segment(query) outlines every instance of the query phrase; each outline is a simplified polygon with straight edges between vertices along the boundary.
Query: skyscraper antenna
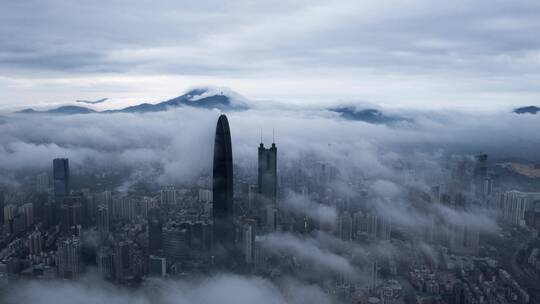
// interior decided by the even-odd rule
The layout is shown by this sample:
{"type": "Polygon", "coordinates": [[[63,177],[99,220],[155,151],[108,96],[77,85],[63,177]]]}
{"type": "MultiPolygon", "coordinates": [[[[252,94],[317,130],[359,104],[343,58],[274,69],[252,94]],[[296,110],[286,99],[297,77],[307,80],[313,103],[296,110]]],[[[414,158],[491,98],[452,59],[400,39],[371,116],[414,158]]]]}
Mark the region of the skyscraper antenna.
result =
{"type": "Polygon", "coordinates": [[[262,144],[263,140],[263,130],[261,127],[260,132],[260,141],[262,144]]]}
{"type": "Polygon", "coordinates": [[[273,127],[272,134],[272,142],[275,143],[275,130],[273,127]]]}

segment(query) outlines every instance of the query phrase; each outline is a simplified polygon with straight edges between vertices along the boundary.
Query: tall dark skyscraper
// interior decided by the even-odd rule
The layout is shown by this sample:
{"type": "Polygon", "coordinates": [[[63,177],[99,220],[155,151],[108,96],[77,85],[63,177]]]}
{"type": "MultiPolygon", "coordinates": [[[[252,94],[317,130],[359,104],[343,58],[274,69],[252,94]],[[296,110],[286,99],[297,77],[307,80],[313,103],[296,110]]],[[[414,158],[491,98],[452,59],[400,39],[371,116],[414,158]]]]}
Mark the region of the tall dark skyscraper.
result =
{"type": "Polygon", "coordinates": [[[55,199],[61,198],[69,195],[70,191],[70,180],[69,163],[68,159],[61,158],[53,159],[53,169],[54,189],[54,193],[55,199]]]}
{"type": "Polygon", "coordinates": [[[0,189],[0,223],[3,224],[4,222],[4,203],[5,205],[4,198],[4,193],[2,189],[0,189]]]}
{"type": "Polygon", "coordinates": [[[277,149],[275,143],[272,143],[271,147],[267,149],[265,148],[263,143],[261,141],[258,151],[258,191],[262,205],[260,209],[264,212],[262,215],[262,222],[269,231],[275,230],[277,226],[277,207],[276,203],[277,195],[277,149]]]}
{"type": "Polygon", "coordinates": [[[487,174],[487,164],[488,154],[481,154],[476,156],[476,162],[475,167],[473,173],[473,181],[475,188],[475,195],[478,197],[482,197],[485,193],[487,174]]]}
{"type": "Polygon", "coordinates": [[[214,229],[214,241],[218,244],[226,246],[231,245],[234,241],[233,206],[233,173],[232,150],[229,124],[226,115],[221,115],[218,120],[216,128],[214,147],[213,172],[213,207],[214,229]]]}
{"type": "Polygon", "coordinates": [[[148,227],[149,245],[149,249],[151,253],[158,253],[163,247],[163,239],[162,228],[163,224],[162,221],[161,216],[158,209],[154,208],[148,211],[148,227]]]}
{"type": "Polygon", "coordinates": [[[275,143],[272,143],[271,147],[267,149],[265,148],[263,143],[261,141],[258,151],[258,193],[271,202],[275,205],[276,201],[277,193],[277,149],[275,143]]]}

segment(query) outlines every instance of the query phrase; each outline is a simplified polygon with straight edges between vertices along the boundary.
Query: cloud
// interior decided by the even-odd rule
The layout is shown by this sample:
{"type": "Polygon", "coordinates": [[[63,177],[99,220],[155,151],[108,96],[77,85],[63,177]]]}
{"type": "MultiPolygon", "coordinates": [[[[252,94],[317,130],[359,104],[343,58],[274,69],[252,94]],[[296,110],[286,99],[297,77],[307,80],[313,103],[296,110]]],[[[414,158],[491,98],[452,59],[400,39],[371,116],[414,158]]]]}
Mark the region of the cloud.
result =
{"type": "Polygon", "coordinates": [[[532,103],[538,101],[538,43],[534,34],[540,29],[538,4],[532,0],[509,4],[503,1],[460,1],[455,5],[437,5],[425,0],[404,1],[399,3],[358,1],[348,0],[330,3],[322,1],[278,1],[272,5],[261,3],[254,4],[243,0],[225,3],[213,3],[189,1],[180,4],[168,0],[157,6],[145,2],[127,5],[123,2],[98,1],[82,5],[75,5],[51,0],[43,2],[7,3],[0,14],[0,40],[5,41],[0,48],[0,88],[3,92],[0,105],[92,99],[105,94],[111,98],[160,100],[163,94],[169,97],[191,85],[217,83],[236,88],[250,96],[267,99],[298,100],[303,103],[332,102],[346,99],[359,100],[403,106],[448,108],[452,106],[490,108],[532,103]],[[50,83],[61,82],[60,90],[51,89],[50,83]]]}
{"type": "Polygon", "coordinates": [[[308,265],[310,269],[302,270],[306,272],[314,271],[320,276],[324,276],[324,273],[332,275],[342,274],[351,277],[355,277],[355,268],[346,258],[320,246],[316,239],[310,238],[302,238],[291,234],[277,233],[273,233],[259,237],[262,244],[265,249],[275,254],[288,254],[299,259],[308,265]]]}
{"type": "Polygon", "coordinates": [[[284,200],[280,204],[280,208],[285,212],[294,214],[299,215],[306,216],[311,219],[322,225],[326,225],[335,226],[337,223],[337,211],[335,206],[331,206],[317,203],[309,199],[308,197],[289,191],[287,195],[284,200]]]}
{"type": "Polygon", "coordinates": [[[215,303],[219,302],[232,303],[306,303],[306,299],[317,297],[319,303],[334,303],[332,298],[325,294],[317,286],[305,284],[290,278],[283,282],[273,282],[259,277],[241,276],[229,274],[220,274],[215,276],[194,278],[189,280],[170,280],[152,279],[135,291],[115,286],[91,275],[84,277],[80,282],[54,281],[50,282],[38,281],[24,282],[17,285],[7,294],[2,297],[3,303],[37,303],[50,304],[79,303],[84,304],[99,303],[128,304],[126,303],[145,304],[153,303],[162,304],[176,303],[189,304],[215,303]]]}

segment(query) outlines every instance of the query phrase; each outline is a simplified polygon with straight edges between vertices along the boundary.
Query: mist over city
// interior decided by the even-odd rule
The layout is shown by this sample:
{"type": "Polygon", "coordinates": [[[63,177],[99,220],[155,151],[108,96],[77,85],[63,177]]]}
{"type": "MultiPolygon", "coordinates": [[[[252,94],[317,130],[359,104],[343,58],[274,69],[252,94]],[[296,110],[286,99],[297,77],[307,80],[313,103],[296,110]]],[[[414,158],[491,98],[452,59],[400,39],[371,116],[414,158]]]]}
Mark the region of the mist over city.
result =
{"type": "Polygon", "coordinates": [[[539,4],[533,1],[457,1],[450,4],[415,0],[407,1],[307,1],[260,3],[245,1],[214,3],[207,1],[95,1],[81,4],[58,1],[0,2],[0,303],[88,303],[193,304],[212,303],[511,304],[540,303],[540,91],[539,4]]]}

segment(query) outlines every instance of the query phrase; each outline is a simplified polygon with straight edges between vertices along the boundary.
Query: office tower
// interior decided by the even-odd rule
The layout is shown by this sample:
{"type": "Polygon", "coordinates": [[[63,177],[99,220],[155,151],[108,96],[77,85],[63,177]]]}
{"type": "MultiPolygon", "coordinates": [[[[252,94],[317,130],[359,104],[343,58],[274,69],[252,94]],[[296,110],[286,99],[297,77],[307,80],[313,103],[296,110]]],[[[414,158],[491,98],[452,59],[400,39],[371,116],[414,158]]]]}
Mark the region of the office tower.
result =
{"type": "Polygon", "coordinates": [[[58,158],[53,160],[53,168],[54,190],[54,196],[57,200],[69,195],[70,191],[70,180],[69,161],[68,159],[58,158]]]}
{"type": "Polygon", "coordinates": [[[377,228],[379,240],[380,239],[385,240],[389,240],[391,237],[392,226],[390,220],[386,218],[379,216],[378,219],[378,230],[377,228]]]}
{"type": "Polygon", "coordinates": [[[12,204],[7,204],[9,205],[4,206],[3,211],[3,221],[6,225],[7,224],[14,218],[16,211],[16,206],[12,204]]]}
{"type": "Polygon", "coordinates": [[[114,256],[115,272],[117,280],[123,280],[131,275],[131,243],[126,241],[122,241],[117,243],[115,247],[114,256]]]}
{"type": "Polygon", "coordinates": [[[4,208],[5,200],[4,193],[2,189],[0,189],[0,223],[3,224],[4,224],[4,208]]]}
{"type": "Polygon", "coordinates": [[[346,211],[339,218],[338,226],[339,236],[342,240],[348,241],[352,240],[353,221],[352,217],[350,213],[346,211]]]}
{"type": "Polygon", "coordinates": [[[213,207],[214,229],[214,242],[226,247],[230,247],[234,243],[235,233],[233,219],[233,174],[232,151],[230,129],[226,115],[221,115],[218,120],[216,128],[214,147],[213,174],[213,207]]]}
{"type": "Polygon", "coordinates": [[[47,193],[49,188],[49,177],[47,173],[45,172],[41,173],[36,176],[36,192],[39,193],[47,193]]]}
{"type": "Polygon", "coordinates": [[[378,284],[378,263],[376,259],[376,258],[371,257],[369,263],[368,261],[369,271],[369,289],[370,291],[374,291],[378,284]]]}
{"type": "Polygon", "coordinates": [[[485,185],[487,177],[487,161],[488,157],[487,154],[481,154],[476,156],[476,162],[475,167],[473,173],[473,177],[474,193],[476,197],[483,197],[484,195],[486,186],[485,185]]]}
{"type": "Polygon", "coordinates": [[[97,211],[97,227],[101,242],[103,242],[107,237],[109,233],[110,226],[109,217],[109,211],[107,206],[105,205],[99,205],[97,211]]]}
{"type": "Polygon", "coordinates": [[[33,225],[34,221],[33,205],[30,203],[26,203],[19,208],[19,211],[24,218],[25,222],[25,227],[28,228],[33,225]]]}
{"type": "Polygon", "coordinates": [[[160,192],[160,203],[162,207],[175,205],[177,202],[176,193],[176,189],[171,186],[163,188],[160,192]]]}
{"type": "Polygon", "coordinates": [[[41,232],[39,231],[33,231],[28,237],[28,242],[29,254],[33,255],[37,255],[41,254],[42,250],[42,239],[41,232]]]}
{"type": "Polygon", "coordinates": [[[67,234],[72,232],[72,228],[76,227],[83,224],[83,218],[82,197],[76,196],[63,197],[63,202],[60,206],[59,210],[59,214],[60,226],[62,233],[67,234]]]}
{"type": "Polygon", "coordinates": [[[248,219],[244,221],[242,238],[243,240],[243,251],[246,264],[251,265],[254,261],[254,250],[256,231],[257,224],[256,220],[252,219],[248,219]]]}
{"type": "Polygon", "coordinates": [[[129,221],[133,221],[135,218],[135,213],[136,201],[129,197],[123,197],[117,202],[119,203],[118,208],[118,215],[120,219],[123,219],[129,221]]]}
{"type": "Polygon", "coordinates": [[[16,235],[18,235],[25,232],[27,227],[26,224],[26,219],[24,215],[20,210],[16,210],[14,216],[11,220],[11,227],[10,225],[11,230],[11,234],[16,235]]]}
{"type": "Polygon", "coordinates": [[[188,257],[189,249],[189,233],[188,229],[182,228],[177,225],[167,225],[163,230],[163,250],[164,254],[168,261],[172,263],[180,261],[188,257]]]}
{"type": "Polygon", "coordinates": [[[162,222],[160,214],[159,209],[155,208],[148,211],[148,228],[149,248],[149,252],[153,253],[157,252],[163,248],[162,222]]]}
{"type": "Polygon", "coordinates": [[[277,149],[275,143],[272,143],[271,147],[267,149],[265,148],[263,143],[261,142],[258,149],[258,188],[257,190],[262,204],[259,208],[264,211],[263,220],[264,227],[270,231],[275,231],[277,224],[277,207],[276,203],[277,195],[277,149]]]}
{"type": "Polygon", "coordinates": [[[44,221],[45,221],[45,207],[48,201],[48,194],[44,192],[40,192],[42,193],[36,193],[32,198],[33,212],[34,222],[37,223],[44,221]]]}
{"type": "Polygon", "coordinates": [[[143,218],[147,219],[149,216],[149,214],[150,210],[151,210],[158,207],[157,200],[157,199],[152,198],[148,197],[144,196],[146,197],[143,197],[141,207],[141,214],[143,218]]]}
{"type": "Polygon", "coordinates": [[[80,276],[81,272],[81,248],[80,241],[78,237],[67,238],[58,242],[57,256],[58,276],[64,279],[76,279],[80,276]]]}
{"type": "Polygon", "coordinates": [[[260,195],[268,200],[275,206],[276,202],[277,194],[277,149],[275,143],[272,143],[271,147],[267,149],[265,148],[263,143],[260,143],[258,150],[258,192],[260,195]]]}
{"type": "Polygon", "coordinates": [[[97,251],[96,257],[97,261],[98,271],[103,278],[109,279],[113,279],[115,276],[115,272],[114,251],[111,247],[107,246],[100,246],[97,251]]]}
{"type": "Polygon", "coordinates": [[[154,276],[165,276],[166,274],[166,260],[165,258],[153,255],[150,255],[149,258],[149,266],[148,264],[149,275],[154,276]]]}

